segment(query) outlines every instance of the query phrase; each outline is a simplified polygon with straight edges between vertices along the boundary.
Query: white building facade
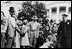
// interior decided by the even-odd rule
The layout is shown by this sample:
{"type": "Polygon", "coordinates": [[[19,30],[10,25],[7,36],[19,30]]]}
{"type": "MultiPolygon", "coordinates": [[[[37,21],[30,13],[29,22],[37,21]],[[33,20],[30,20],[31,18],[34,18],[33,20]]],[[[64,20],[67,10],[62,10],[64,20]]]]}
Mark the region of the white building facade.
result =
{"type": "Polygon", "coordinates": [[[69,16],[66,18],[71,20],[71,2],[65,1],[64,2],[62,1],[60,2],[55,2],[47,5],[47,9],[48,9],[47,15],[49,16],[49,19],[54,19],[58,20],[62,18],[62,14],[67,14],[69,16]]]}

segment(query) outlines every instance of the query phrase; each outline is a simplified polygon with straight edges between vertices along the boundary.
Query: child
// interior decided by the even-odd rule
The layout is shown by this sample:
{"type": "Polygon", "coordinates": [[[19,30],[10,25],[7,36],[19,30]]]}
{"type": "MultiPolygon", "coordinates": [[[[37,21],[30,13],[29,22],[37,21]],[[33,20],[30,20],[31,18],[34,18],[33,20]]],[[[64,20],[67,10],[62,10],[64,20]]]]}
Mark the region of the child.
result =
{"type": "Polygon", "coordinates": [[[25,47],[28,46],[29,46],[28,32],[29,28],[27,25],[27,20],[24,20],[23,23],[22,28],[22,32],[24,33],[21,33],[25,35],[21,37],[21,46],[25,47]]]}

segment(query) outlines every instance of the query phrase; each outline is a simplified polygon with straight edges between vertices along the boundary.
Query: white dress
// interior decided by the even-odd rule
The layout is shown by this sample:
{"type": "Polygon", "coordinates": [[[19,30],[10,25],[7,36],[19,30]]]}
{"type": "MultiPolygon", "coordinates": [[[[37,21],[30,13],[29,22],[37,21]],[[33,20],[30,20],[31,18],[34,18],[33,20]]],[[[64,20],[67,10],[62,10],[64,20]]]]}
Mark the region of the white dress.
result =
{"type": "MultiPolygon", "coordinates": [[[[29,46],[30,44],[29,43],[28,32],[26,32],[24,37],[21,38],[21,45],[24,46],[29,46]]],[[[26,24],[24,27],[24,24],[22,27],[24,28],[24,32],[26,28],[27,30],[27,28],[26,24]]]]}
{"type": "Polygon", "coordinates": [[[15,43],[16,43],[16,48],[20,48],[20,34],[16,31],[15,43]]]}

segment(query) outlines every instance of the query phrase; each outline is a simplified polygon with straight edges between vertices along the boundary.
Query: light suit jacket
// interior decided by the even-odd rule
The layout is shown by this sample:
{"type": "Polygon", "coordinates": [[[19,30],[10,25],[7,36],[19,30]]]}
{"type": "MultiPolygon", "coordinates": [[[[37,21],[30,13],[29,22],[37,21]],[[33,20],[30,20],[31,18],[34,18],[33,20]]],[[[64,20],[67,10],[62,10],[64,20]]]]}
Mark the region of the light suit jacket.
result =
{"type": "MultiPolygon", "coordinates": [[[[15,26],[12,24],[13,22],[10,21],[15,21],[15,20],[12,20],[10,18],[8,19],[8,35],[9,35],[9,37],[14,37],[15,34],[15,26]]],[[[16,23],[14,22],[14,23],[16,23]]]]}

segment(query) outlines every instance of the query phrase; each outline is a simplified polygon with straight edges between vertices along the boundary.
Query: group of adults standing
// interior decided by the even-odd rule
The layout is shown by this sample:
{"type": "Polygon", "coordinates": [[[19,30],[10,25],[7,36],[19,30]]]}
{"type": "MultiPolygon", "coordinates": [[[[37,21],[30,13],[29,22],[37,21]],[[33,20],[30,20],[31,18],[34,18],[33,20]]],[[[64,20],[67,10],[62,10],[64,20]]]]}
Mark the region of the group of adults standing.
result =
{"type": "MultiPolygon", "coordinates": [[[[41,40],[42,39],[37,39],[41,36],[42,37],[44,37],[40,35],[44,33],[41,32],[40,34],[40,29],[42,25],[43,25],[41,20],[43,19],[40,19],[38,23],[37,19],[38,21],[38,17],[35,15],[32,16],[32,21],[28,22],[28,20],[26,19],[22,21],[18,20],[16,14],[15,16],[15,12],[14,7],[10,7],[9,12],[10,14],[7,19],[2,11],[1,12],[1,47],[4,48],[22,48],[20,47],[24,48],[28,47],[27,48],[33,47],[34,48],[38,47],[35,45],[38,45],[38,41],[36,40],[40,40],[41,43],[42,40],[46,40],[47,39],[43,39],[41,40]]],[[[70,42],[71,44],[71,30],[68,30],[72,28],[70,28],[71,24],[71,21],[65,21],[65,19],[67,15],[63,14],[63,21],[61,22],[57,32],[57,36],[58,40],[57,38],[58,43],[57,41],[57,47],[59,48],[63,47],[61,48],[67,48],[65,47],[69,48],[68,47],[70,48],[71,46],[70,42]]],[[[44,32],[45,36],[47,35],[46,32],[47,31],[44,32]]],[[[50,30],[48,29],[50,33],[51,34],[53,33],[51,32],[50,32],[51,28],[50,30]]],[[[48,42],[47,45],[49,44],[48,42]]]]}
{"type": "Polygon", "coordinates": [[[4,17],[5,16],[4,13],[1,11],[1,21],[3,22],[1,23],[1,47],[4,48],[6,47],[6,48],[20,48],[20,47],[24,47],[25,46],[35,47],[36,46],[36,42],[37,42],[36,40],[37,40],[38,36],[39,36],[39,26],[41,25],[36,21],[38,19],[36,15],[33,16],[32,19],[34,21],[28,22],[27,20],[21,21],[17,19],[15,15],[15,10],[14,10],[14,7],[10,7],[9,12],[10,14],[9,17],[7,18],[4,17]],[[4,20],[6,21],[4,22],[4,20]],[[4,17],[4,18],[3,17],[4,17]],[[4,19],[5,18],[5,19],[4,19]],[[2,20],[3,20],[3,21],[2,20]],[[5,27],[4,27],[5,26],[5,27]],[[6,42],[5,42],[6,41],[6,42]]]}

